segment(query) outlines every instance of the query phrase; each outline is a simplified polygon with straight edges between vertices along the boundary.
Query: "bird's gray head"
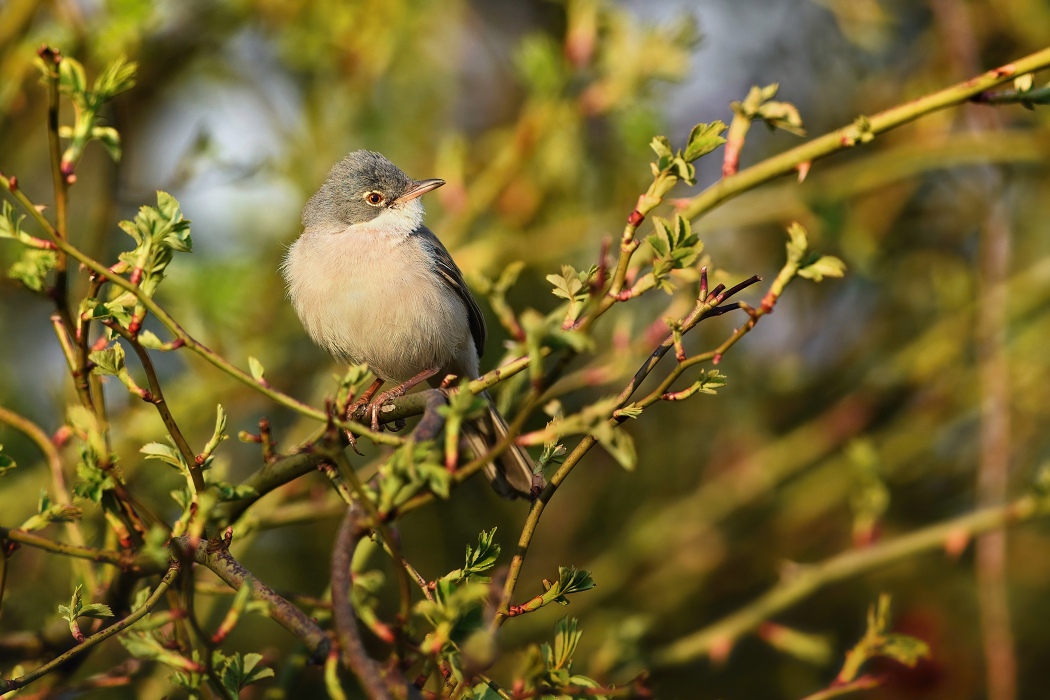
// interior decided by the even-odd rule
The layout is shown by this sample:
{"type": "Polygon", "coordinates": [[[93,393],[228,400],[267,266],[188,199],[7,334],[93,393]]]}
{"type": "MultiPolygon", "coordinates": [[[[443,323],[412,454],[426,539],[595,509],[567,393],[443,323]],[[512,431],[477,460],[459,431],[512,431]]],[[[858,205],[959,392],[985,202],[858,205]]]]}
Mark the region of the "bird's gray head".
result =
{"type": "Polygon", "coordinates": [[[417,197],[444,184],[444,180],[434,179],[418,181],[412,179],[383,155],[372,151],[360,150],[350,153],[332,168],[321,188],[309,200],[303,211],[303,223],[306,228],[317,227],[330,228],[330,224],[339,224],[343,227],[371,222],[379,217],[384,226],[400,230],[406,228],[408,233],[422,223],[423,208],[417,197]]]}

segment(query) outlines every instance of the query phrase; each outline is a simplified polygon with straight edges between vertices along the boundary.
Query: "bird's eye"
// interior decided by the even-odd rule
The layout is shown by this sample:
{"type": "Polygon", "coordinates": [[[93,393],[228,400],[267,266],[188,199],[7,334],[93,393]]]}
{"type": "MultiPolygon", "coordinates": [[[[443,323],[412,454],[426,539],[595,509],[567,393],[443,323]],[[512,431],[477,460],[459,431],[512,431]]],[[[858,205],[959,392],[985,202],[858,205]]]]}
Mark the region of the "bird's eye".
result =
{"type": "Polygon", "coordinates": [[[378,192],[373,191],[366,194],[365,198],[368,203],[374,206],[377,206],[383,203],[384,199],[383,195],[378,192]]]}

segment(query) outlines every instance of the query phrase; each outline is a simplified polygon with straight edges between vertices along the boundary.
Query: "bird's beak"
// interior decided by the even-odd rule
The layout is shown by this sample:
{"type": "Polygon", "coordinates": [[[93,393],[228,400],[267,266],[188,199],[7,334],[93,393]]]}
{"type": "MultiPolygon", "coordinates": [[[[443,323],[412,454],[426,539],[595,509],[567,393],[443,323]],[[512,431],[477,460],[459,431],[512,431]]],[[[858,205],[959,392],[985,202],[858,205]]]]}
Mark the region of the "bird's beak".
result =
{"type": "Polygon", "coordinates": [[[394,204],[400,204],[412,200],[445,184],[445,181],[441,179],[427,179],[413,182],[404,193],[392,202],[394,204]]]}

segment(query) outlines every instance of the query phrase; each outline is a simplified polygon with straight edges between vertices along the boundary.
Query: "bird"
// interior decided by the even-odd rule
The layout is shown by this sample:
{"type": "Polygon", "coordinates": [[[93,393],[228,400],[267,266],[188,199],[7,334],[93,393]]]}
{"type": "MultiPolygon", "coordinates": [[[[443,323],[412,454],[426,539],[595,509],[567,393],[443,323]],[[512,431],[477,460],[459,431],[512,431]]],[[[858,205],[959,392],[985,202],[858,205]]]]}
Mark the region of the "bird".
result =
{"type": "MultiPolygon", "coordinates": [[[[374,399],[371,406],[374,424],[379,406],[424,381],[439,387],[448,375],[471,379],[479,377],[479,363],[488,335],[483,313],[468,289],[460,269],[436,235],[423,224],[424,208],[419,197],[445,184],[442,179],[413,180],[381,153],[356,149],[334,165],[318,191],[309,198],[302,212],[302,232],[287,250],[282,266],[289,298],[310,338],[340,361],[366,365],[377,378],[368,395],[386,381],[397,385],[374,399]]],[[[508,498],[532,498],[542,487],[542,476],[534,475],[533,462],[524,448],[513,443],[483,468],[496,493],[508,498]]],[[[473,454],[483,458],[507,432],[507,425],[487,391],[483,393],[485,409],[481,417],[464,423],[462,433],[473,454]]]]}

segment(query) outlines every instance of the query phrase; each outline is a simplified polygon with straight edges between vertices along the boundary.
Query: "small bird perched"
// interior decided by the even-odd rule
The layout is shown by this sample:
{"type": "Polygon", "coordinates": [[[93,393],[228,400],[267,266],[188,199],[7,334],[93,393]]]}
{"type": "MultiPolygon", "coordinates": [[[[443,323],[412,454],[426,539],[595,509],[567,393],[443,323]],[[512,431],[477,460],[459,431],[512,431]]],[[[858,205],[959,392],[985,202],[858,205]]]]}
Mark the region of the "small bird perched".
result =
{"type": "MultiPolygon", "coordinates": [[[[340,360],[366,364],[379,380],[398,384],[374,400],[373,421],[379,406],[425,380],[437,387],[449,373],[471,379],[479,377],[479,362],[487,332],[482,312],[468,290],[459,268],[438,238],[422,224],[424,209],[418,197],[445,184],[441,179],[413,180],[380,153],[361,150],[352,152],[332,168],[320,189],[309,199],[302,213],[303,232],[288,250],[282,269],[293,305],[310,337],[340,360]]],[[[484,469],[496,492],[505,497],[531,496],[534,483],[532,461],[520,446],[513,444],[484,469]]],[[[463,432],[472,451],[482,457],[507,433],[507,425],[486,392],[487,414],[464,425],[463,432]]]]}

